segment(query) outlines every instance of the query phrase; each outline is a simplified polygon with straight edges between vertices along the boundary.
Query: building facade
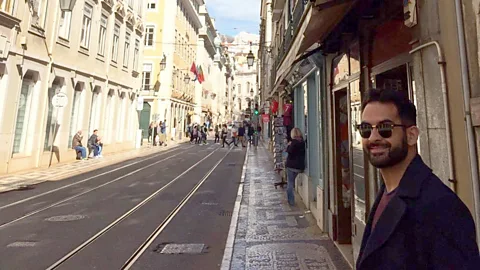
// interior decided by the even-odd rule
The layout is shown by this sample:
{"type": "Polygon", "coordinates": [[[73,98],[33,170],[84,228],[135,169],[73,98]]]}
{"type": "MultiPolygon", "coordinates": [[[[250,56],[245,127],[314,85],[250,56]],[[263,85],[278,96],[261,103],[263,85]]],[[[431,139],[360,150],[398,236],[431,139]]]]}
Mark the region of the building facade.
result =
{"type": "MultiPolygon", "coordinates": [[[[459,37],[459,29],[467,29],[470,34],[470,67],[477,71],[479,65],[471,59],[479,59],[475,50],[477,34],[472,28],[477,23],[467,23],[458,27],[456,1],[339,1],[331,0],[303,1],[286,1],[278,0],[271,3],[273,13],[272,48],[274,82],[272,86],[262,89],[269,99],[280,104],[278,110],[273,117],[283,116],[286,128],[300,127],[307,139],[307,169],[297,179],[297,190],[305,204],[313,213],[320,228],[329,234],[336,243],[345,247],[341,249],[347,259],[352,262],[358,255],[361,240],[369,212],[382,181],[379,172],[369,164],[362,151],[361,140],[354,127],[361,119],[360,105],[364,94],[369,88],[394,89],[405,94],[416,104],[418,112],[417,122],[421,132],[418,149],[424,160],[433,170],[467,205],[475,218],[478,232],[479,225],[478,174],[478,158],[469,154],[469,162],[465,162],[465,153],[471,152],[472,142],[467,135],[475,130],[466,120],[471,106],[465,102],[462,81],[476,82],[475,76],[471,79],[462,79],[462,63],[461,59],[462,49],[459,40],[452,41],[452,37],[459,37]],[[293,115],[284,110],[289,103],[293,104],[293,115]]],[[[470,6],[464,8],[465,17],[473,19],[470,6]]],[[[268,9],[266,0],[263,6],[268,9]]]]}
{"type": "Polygon", "coordinates": [[[104,144],[106,153],[134,147],[138,121],[136,111],[136,100],[140,85],[139,68],[141,61],[143,46],[143,0],[115,1],[100,1],[80,0],[69,10],[61,10],[58,1],[5,1],[1,3],[0,20],[1,73],[0,94],[0,139],[3,146],[0,151],[0,174],[28,169],[49,164],[52,149],[55,153],[54,163],[62,161],[75,159],[75,151],[71,149],[72,137],[78,130],[82,130],[84,135],[83,144],[94,129],[98,129],[104,144]],[[64,108],[55,108],[52,103],[52,97],[58,93],[66,94],[68,101],[64,108]]]}
{"type": "Polygon", "coordinates": [[[231,95],[232,101],[232,120],[237,122],[253,120],[252,114],[255,104],[259,104],[257,77],[258,73],[257,71],[258,65],[249,66],[247,60],[247,55],[252,52],[256,60],[257,58],[260,40],[259,35],[242,32],[235,36],[232,42],[224,44],[228,49],[228,53],[233,57],[235,74],[235,79],[233,83],[231,95]]]}

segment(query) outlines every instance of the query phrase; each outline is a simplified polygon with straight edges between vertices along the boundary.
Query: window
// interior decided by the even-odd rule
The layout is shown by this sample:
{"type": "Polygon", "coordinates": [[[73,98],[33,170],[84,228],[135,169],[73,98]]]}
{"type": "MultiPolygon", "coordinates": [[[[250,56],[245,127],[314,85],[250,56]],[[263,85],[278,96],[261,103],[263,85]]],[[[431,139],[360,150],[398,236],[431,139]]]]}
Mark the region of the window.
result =
{"type": "MultiPolygon", "coordinates": [[[[34,1],[29,1],[30,5],[29,5],[32,17],[31,24],[38,27],[43,28],[45,24],[46,16],[46,7],[48,3],[48,1],[38,0],[34,1]]],[[[12,3],[11,2],[12,8],[14,3],[12,3]]],[[[3,3],[1,3],[2,8],[3,7],[3,3]]]]}
{"type": "Polygon", "coordinates": [[[156,4],[157,0],[149,0],[147,4],[147,10],[156,10],[156,4]]]}
{"type": "Polygon", "coordinates": [[[20,97],[18,103],[18,107],[16,120],[14,141],[13,148],[13,153],[21,153],[25,151],[26,140],[27,136],[27,130],[32,100],[32,90],[35,83],[31,80],[25,79],[22,81],[20,97]]]}
{"type": "Polygon", "coordinates": [[[140,41],[137,39],[135,42],[134,56],[133,65],[133,70],[138,70],[139,51],[140,41]]]}
{"type": "Polygon", "coordinates": [[[151,78],[152,68],[152,64],[143,64],[143,68],[142,85],[142,89],[145,90],[150,90],[151,88],[151,78]]]}
{"type": "Polygon", "coordinates": [[[137,13],[141,15],[143,12],[143,0],[137,0],[138,7],[137,8],[137,13]]]}
{"type": "Polygon", "coordinates": [[[154,38],[155,26],[146,26],[145,44],[145,46],[153,46],[154,42],[154,38]]]}
{"type": "Polygon", "coordinates": [[[81,40],[80,45],[85,48],[89,48],[91,26],[92,16],[93,7],[89,4],[85,3],[83,19],[82,26],[81,36],[81,40]]]}
{"type": "Polygon", "coordinates": [[[107,16],[102,14],[101,20],[100,22],[99,41],[98,55],[104,56],[105,54],[106,36],[107,24],[107,20],[108,22],[107,16]]]}
{"type": "Polygon", "coordinates": [[[12,9],[15,3],[15,1],[13,0],[0,0],[0,10],[5,12],[11,14],[12,9]]]}
{"type": "Polygon", "coordinates": [[[115,24],[114,31],[113,41],[112,50],[112,61],[116,63],[118,58],[118,50],[119,42],[120,26],[117,24],[115,24]]]}
{"type": "Polygon", "coordinates": [[[70,30],[71,26],[71,12],[69,11],[61,11],[61,15],[59,29],[59,37],[60,37],[67,40],[69,39],[70,30]]]}
{"type": "Polygon", "coordinates": [[[125,42],[124,53],[123,66],[127,68],[128,68],[129,57],[130,45],[130,40],[131,34],[127,32],[126,33],[125,42]]]}

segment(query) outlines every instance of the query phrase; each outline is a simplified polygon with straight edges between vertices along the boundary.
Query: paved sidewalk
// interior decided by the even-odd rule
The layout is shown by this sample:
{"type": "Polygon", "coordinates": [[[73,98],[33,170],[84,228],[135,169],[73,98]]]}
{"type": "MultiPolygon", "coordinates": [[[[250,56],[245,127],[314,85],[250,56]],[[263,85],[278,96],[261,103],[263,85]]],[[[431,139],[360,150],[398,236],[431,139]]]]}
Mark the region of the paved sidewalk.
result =
{"type": "Polygon", "coordinates": [[[149,155],[164,151],[175,147],[186,140],[180,141],[170,141],[167,147],[161,146],[152,146],[145,143],[141,148],[111,153],[104,153],[104,157],[97,159],[90,159],[81,161],[75,160],[68,162],[64,162],[53,165],[49,168],[43,167],[17,173],[8,174],[0,177],[0,193],[15,190],[27,188],[32,185],[34,185],[48,181],[56,181],[71,177],[87,172],[114,164],[131,159],[149,155]]]}
{"type": "MultiPolygon", "coordinates": [[[[333,269],[344,270],[351,269],[334,244],[326,234],[322,233],[314,221],[313,217],[302,208],[289,206],[286,199],[286,189],[279,188],[275,189],[273,183],[280,180],[278,175],[273,171],[273,165],[266,148],[261,144],[257,148],[249,147],[248,156],[244,182],[242,199],[239,212],[235,238],[233,245],[233,254],[230,269],[267,270],[273,269],[277,270],[290,269],[333,269]]],[[[297,205],[301,204],[297,198],[297,205]]]]}

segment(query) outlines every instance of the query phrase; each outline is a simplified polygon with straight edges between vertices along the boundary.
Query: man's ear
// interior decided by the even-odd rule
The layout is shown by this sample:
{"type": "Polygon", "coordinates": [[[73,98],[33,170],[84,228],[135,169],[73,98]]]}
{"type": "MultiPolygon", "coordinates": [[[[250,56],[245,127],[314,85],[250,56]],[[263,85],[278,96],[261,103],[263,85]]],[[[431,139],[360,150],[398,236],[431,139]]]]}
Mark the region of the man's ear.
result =
{"type": "Polygon", "coordinates": [[[407,138],[407,143],[409,146],[413,146],[413,145],[417,144],[418,139],[419,135],[419,130],[417,126],[412,126],[408,128],[407,128],[406,132],[407,138]]]}

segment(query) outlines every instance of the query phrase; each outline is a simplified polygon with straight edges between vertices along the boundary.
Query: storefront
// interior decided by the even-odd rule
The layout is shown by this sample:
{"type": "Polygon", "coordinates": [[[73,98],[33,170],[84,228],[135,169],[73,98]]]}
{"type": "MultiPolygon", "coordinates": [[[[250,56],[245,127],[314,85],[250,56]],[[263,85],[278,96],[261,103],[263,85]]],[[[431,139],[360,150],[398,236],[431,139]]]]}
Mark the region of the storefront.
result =
{"type": "Polygon", "coordinates": [[[374,28],[359,30],[362,36],[371,37],[362,39],[356,38],[343,46],[348,49],[342,51],[339,55],[331,58],[330,81],[331,110],[332,118],[332,138],[330,147],[332,148],[332,168],[329,192],[329,204],[328,211],[329,215],[330,235],[338,244],[351,245],[350,251],[353,258],[357,258],[369,212],[373,203],[381,181],[378,170],[370,166],[362,148],[361,139],[354,126],[361,121],[361,106],[363,93],[369,88],[392,89],[403,92],[415,102],[410,51],[411,47],[409,43],[412,39],[410,29],[405,26],[402,20],[394,19],[380,24],[374,28]]]}

